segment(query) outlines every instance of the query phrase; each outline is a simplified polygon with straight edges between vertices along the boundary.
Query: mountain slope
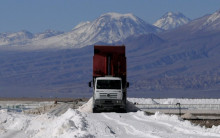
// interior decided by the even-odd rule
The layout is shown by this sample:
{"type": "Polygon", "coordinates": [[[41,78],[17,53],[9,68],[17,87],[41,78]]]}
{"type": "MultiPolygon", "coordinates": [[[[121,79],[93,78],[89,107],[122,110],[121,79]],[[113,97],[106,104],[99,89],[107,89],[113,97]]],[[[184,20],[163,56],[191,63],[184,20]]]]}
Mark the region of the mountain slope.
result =
{"type": "MultiPolygon", "coordinates": [[[[114,43],[120,45],[125,44],[126,48],[126,52],[128,73],[128,80],[132,86],[128,90],[128,96],[137,97],[184,97],[193,98],[197,97],[202,98],[220,98],[219,88],[220,90],[220,53],[220,32],[218,16],[218,11],[216,13],[199,18],[177,28],[156,34],[150,33],[130,36],[121,41],[114,43]],[[209,21],[209,24],[203,25],[209,21]]],[[[91,97],[93,91],[87,87],[87,82],[92,79],[92,66],[93,46],[88,46],[83,48],[71,49],[66,49],[27,51],[0,51],[0,62],[1,66],[0,71],[0,96],[23,96],[27,95],[34,96],[39,96],[80,97],[91,97]]],[[[77,30],[92,23],[90,22],[78,24],[73,30],[77,30]]],[[[65,33],[55,37],[64,37],[65,33]]],[[[114,16],[117,20],[120,18],[114,16]]]]}
{"type": "Polygon", "coordinates": [[[13,33],[1,33],[0,36],[0,45],[11,45],[16,44],[14,45],[24,44],[28,42],[33,38],[34,38],[34,35],[31,33],[27,31],[24,30],[19,32],[13,33]]]}
{"type": "MultiPolygon", "coordinates": [[[[175,29],[168,31],[160,33],[160,37],[164,38],[165,39],[169,39],[173,41],[175,39],[176,42],[180,41],[184,41],[187,39],[193,39],[205,37],[209,37],[210,39],[212,38],[211,35],[214,36],[219,34],[220,28],[220,11],[216,11],[215,13],[208,15],[206,15],[200,18],[196,19],[192,21],[187,24],[181,26],[175,29]],[[168,34],[170,35],[167,35],[168,34]]],[[[210,42],[212,42],[211,40],[210,42]]]]}
{"type": "Polygon", "coordinates": [[[163,15],[160,19],[155,22],[154,25],[162,29],[167,30],[173,29],[185,24],[186,24],[191,21],[190,20],[190,19],[185,16],[182,13],[176,12],[177,13],[173,12],[167,12],[167,13],[163,15]]]}
{"type": "Polygon", "coordinates": [[[203,29],[207,31],[218,30],[220,30],[220,10],[218,11],[217,11],[213,14],[209,16],[208,17],[206,21],[200,26],[200,29],[203,29]]]}
{"type": "Polygon", "coordinates": [[[61,31],[49,30],[47,30],[45,31],[44,32],[35,34],[34,39],[35,40],[39,40],[51,37],[59,35],[65,33],[61,31]]]}
{"type": "MultiPolygon", "coordinates": [[[[203,25],[209,20],[214,17],[218,17],[218,11],[211,15],[207,15],[198,19],[194,20],[189,23],[175,29],[168,31],[163,32],[157,35],[162,39],[166,41],[158,45],[151,45],[151,49],[147,48],[147,45],[143,46],[144,49],[141,49],[132,53],[132,55],[129,54],[130,58],[130,62],[132,62],[132,68],[130,68],[131,72],[137,72],[131,76],[135,87],[139,90],[143,90],[153,91],[150,95],[155,95],[154,91],[162,91],[173,96],[177,94],[170,92],[173,91],[181,91],[178,94],[184,97],[195,96],[206,96],[210,97],[214,95],[219,97],[218,91],[220,88],[220,76],[219,78],[220,70],[220,62],[218,62],[220,55],[218,54],[220,51],[220,29],[218,25],[220,22],[217,18],[210,23],[205,26],[203,25]],[[142,78],[141,81],[137,79],[142,78]],[[148,74],[144,76],[143,74],[148,74]]],[[[129,42],[125,45],[129,46],[129,42]]]]}
{"type": "Polygon", "coordinates": [[[19,32],[13,32],[7,33],[9,32],[4,33],[0,33],[0,46],[21,46],[26,45],[33,42],[33,41],[40,40],[50,37],[62,34],[63,32],[51,30],[47,30],[47,31],[35,34],[32,33],[25,30],[23,30],[19,32]]]}

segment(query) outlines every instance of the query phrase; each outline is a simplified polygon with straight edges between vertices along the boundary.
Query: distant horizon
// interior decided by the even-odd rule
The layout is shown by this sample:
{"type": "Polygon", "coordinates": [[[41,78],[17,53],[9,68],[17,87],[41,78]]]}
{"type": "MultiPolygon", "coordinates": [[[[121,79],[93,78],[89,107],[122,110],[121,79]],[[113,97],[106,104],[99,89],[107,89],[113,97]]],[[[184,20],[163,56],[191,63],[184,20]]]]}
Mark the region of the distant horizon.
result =
{"type": "Polygon", "coordinates": [[[94,20],[103,14],[110,12],[114,12],[124,14],[131,13],[147,22],[147,23],[152,24],[155,22],[167,12],[179,12],[183,14],[187,17],[193,20],[194,19],[199,18],[205,15],[214,13],[220,9],[220,0],[212,0],[211,2],[207,0],[187,0],[183,1],[179,0],[153,0],[155,1],[147,0],[141,0],[137,1],[129,0],[116,0],[108,1],[96,0],[92,1],[88,0],[79,1],[75,0],[70,0],[64,1],[54,0],[53,2],[46,0],[40,0],[36,1],[32,0],[26,0],[14,1],[16,0],[6,1],[0,1],[0,15],[1,19],[0,26],[0,33],[9,32],[18,32],[24,30],[28,31],[32,33],[38,33],[43,32],[47,30],[52,30],[68,32],[81,22],[90,21],[94,20]]]}

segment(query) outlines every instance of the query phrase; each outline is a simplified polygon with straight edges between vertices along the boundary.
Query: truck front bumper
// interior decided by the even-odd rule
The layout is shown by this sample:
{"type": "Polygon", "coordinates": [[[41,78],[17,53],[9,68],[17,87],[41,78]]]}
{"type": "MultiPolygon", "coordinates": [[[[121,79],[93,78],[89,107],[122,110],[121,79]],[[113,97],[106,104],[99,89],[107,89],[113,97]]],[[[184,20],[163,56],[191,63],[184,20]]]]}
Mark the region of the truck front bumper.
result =
{"type": "Polygon", "coordinates": [[[122,110],[126,108],[126,104],[122,101],[124,100],[112,99],[96,99],[98,100],[94,100],[94,105],[93,103],[94,107],[92,107],[98,110],[122,110]]]}

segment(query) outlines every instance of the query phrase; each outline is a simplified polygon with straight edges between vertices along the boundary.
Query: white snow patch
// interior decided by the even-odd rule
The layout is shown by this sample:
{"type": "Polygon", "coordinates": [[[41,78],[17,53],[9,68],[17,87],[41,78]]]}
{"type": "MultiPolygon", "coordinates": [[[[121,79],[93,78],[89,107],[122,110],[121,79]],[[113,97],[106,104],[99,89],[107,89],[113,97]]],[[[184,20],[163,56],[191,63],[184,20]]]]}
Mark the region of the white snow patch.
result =
{"type": "Polygon", "coordinates": [[[91,22],[89,21],[85,21],[87,22],[82,22],[75,26],[72,30],[76,29],[89,24],[91,22]]]}
{"type": "Polygon", "coordinates": [[[219,19],[220,19],[220,11],[218,11],[216,12],[210,16],[207,20],[206,24],[212,23],[213,22],[219,19]]]}
{"type": "Polygon", "coordinates": [[[152,25],[154,25],[165,30],[168,30],[176,28],[182,25],[187,24],[190,20],[189,18],[185,17],[182,13],[176,12],[177,13],[171,12],[169,12],[164,15],[158,20],[152,25]]]}
{"type": "Polygon", "coordinates": [[[0,114],[1,118],[0,119],[0,131],[1,137],[5,137],[10,135],[13,134],[15,138],[16,137],[18,133],[15,132],[20,132],[23,136],[28,137],[34,138],[45,137],[58,137],[62,138],[73,137],[86,137],[90,136],[86,130],[86,123],[85,116],[78,111],[76,110],[70,109],[67,111],[62,115],[58,117],[47,114],[37,115],[39,116],[33,116],[21,114],[2,112],[0,114]]]}
{"type": "Polygon", "coordinates": [[[102,17],[103,16],[110,16],[112,20],[113,19],[119,20],[121,18],[129,18],[135,21],[137,21],[137,18],[132,14],[131,13],[123,14],[112,12],[107,13],[100,16],[102,17]]]}
{"type": "MultiPolygon", "coordinates": [[[[159,138],[163,137],[170,138],[183,138],[187,137],[196,138],[215,138],[220,137],[220,126],[215,126],[207,129],[203,127],[192,125],[189,121],[185,121],[175,115],[167,115],[157,112],[153,115],[149,116],[142,111],[123,113],[99,113],[95,114],[91,113],[92,97],[86,104],[82,106],[77,110],[72,109],[68,109],[63,115],[57,116],[51,114],[31,115],[19,113],[14,113],[8,112],[4,110],[0,110],[0,138],[15,137],[24,137],[35,138],[44,137],[53,138],[88,137],[106,138],[113,137],[133,137],[137,138],[142,137],[154,137],[159,138]]],[[[207,103],[219,103],[219,99],[160,99],[128,98],[128,103],[132,102],[145,103],[164,103],[187,102],[192,104],[193,102],[206,104],[207,103]]]]}
{"type": "Polygon", "coordinates": [[[92,113],[92,110],[93,98],[90,98],[88,102],[78,108],[78,111],[85,113],[92,113]]]}
{"type": "Polygon", "coordinates": [[[186,113],[185,114],[181,116],[181,118],[186,119],[195,119],[199,118],[195,116],[188,112],[186,113]]]}

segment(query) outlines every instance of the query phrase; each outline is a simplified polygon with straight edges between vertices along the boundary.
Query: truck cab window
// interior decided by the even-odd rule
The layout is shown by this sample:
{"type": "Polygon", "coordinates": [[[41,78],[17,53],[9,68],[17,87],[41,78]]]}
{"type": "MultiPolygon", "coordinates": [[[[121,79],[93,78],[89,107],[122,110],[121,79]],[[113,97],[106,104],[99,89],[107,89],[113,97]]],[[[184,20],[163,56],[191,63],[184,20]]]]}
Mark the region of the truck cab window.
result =
{"type": "Polygon", "coordinates": [[[121,81],[119,80],[97,80],[97,89],[121,89],[121,81]]]}

